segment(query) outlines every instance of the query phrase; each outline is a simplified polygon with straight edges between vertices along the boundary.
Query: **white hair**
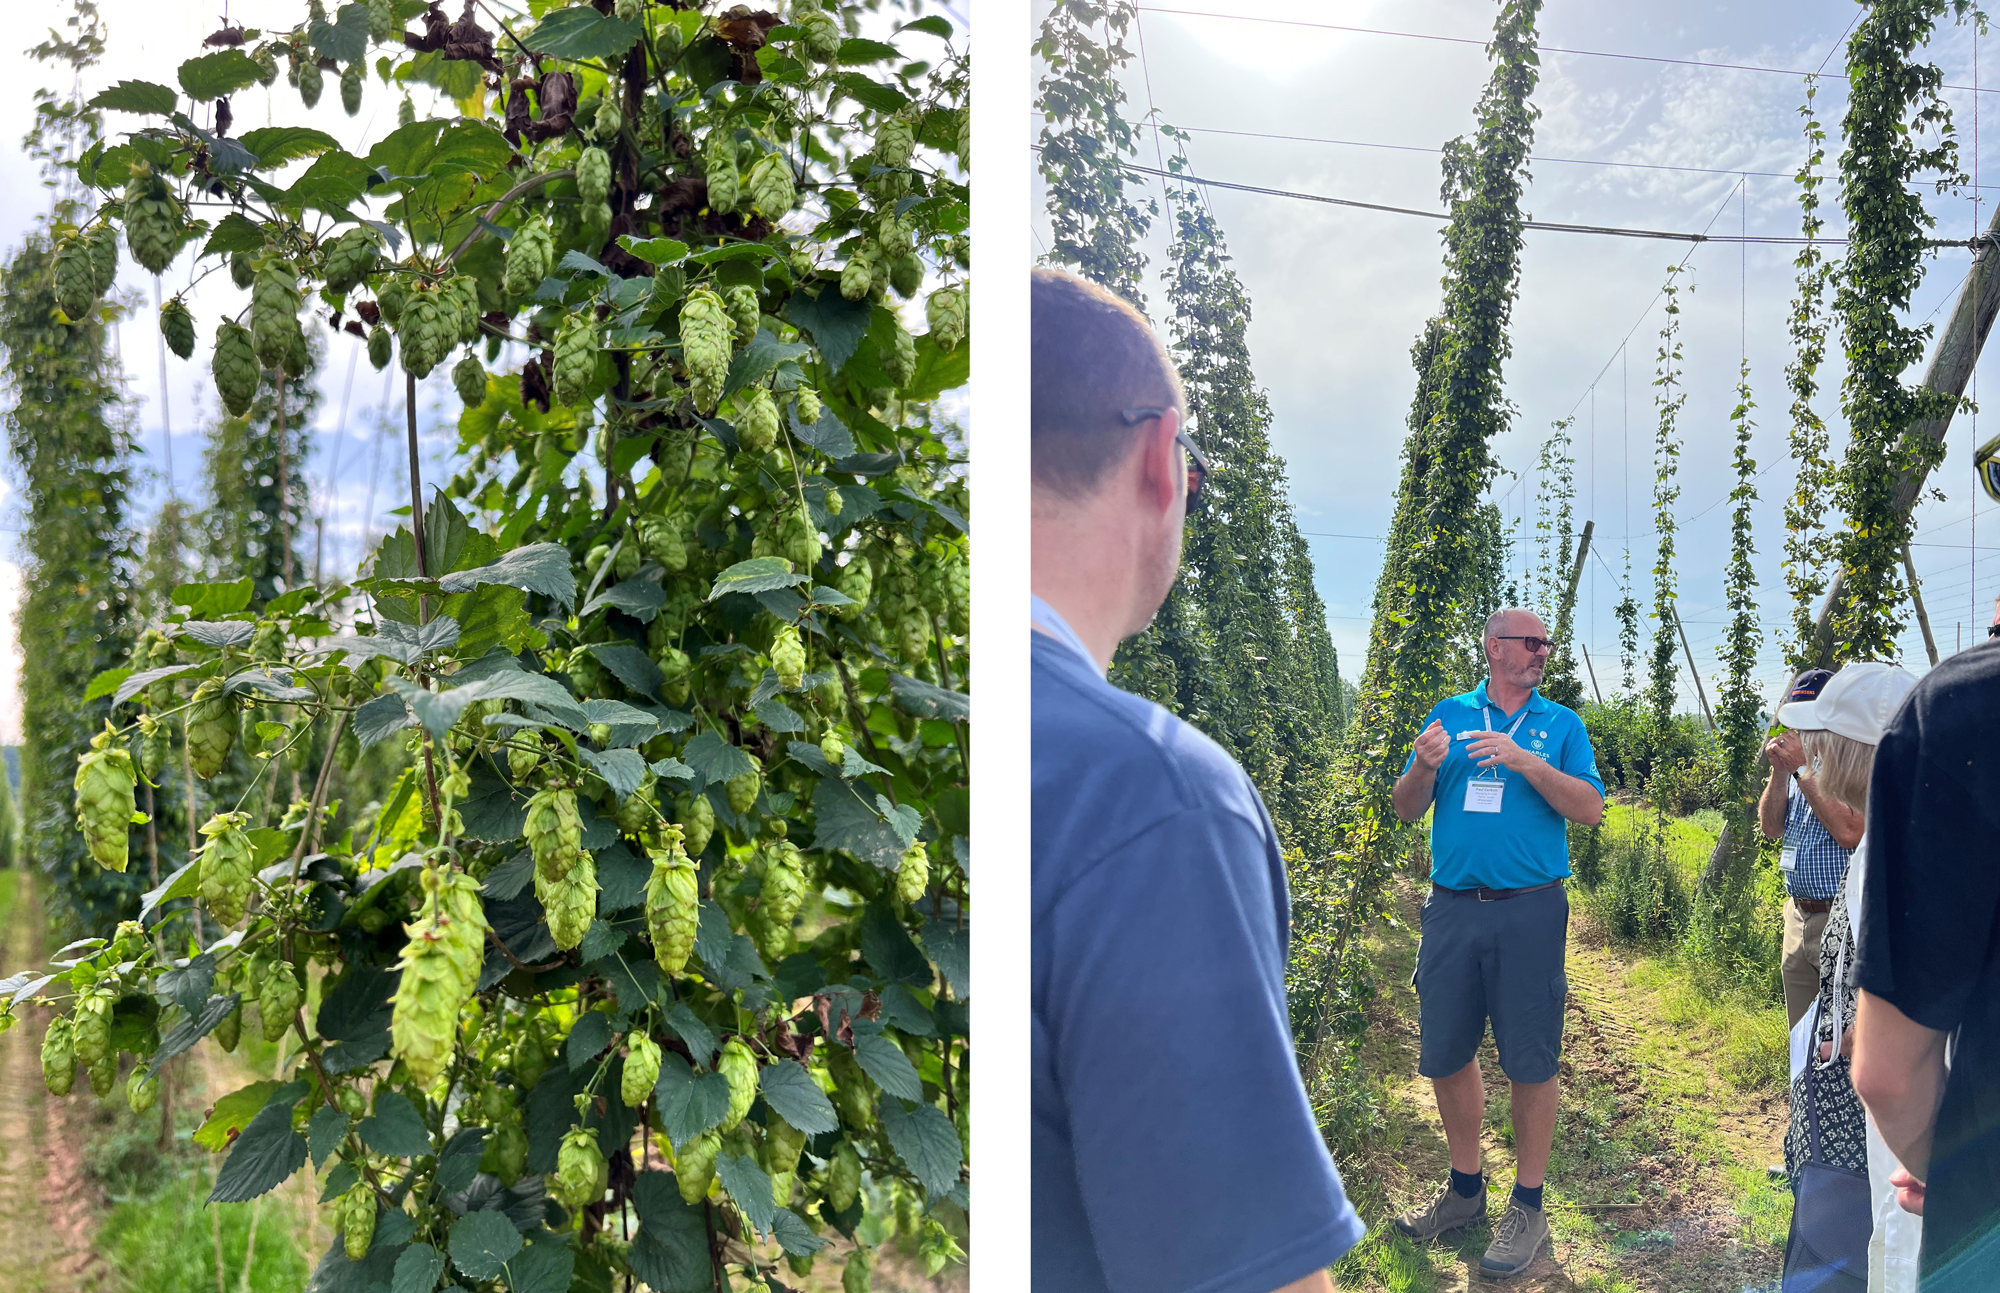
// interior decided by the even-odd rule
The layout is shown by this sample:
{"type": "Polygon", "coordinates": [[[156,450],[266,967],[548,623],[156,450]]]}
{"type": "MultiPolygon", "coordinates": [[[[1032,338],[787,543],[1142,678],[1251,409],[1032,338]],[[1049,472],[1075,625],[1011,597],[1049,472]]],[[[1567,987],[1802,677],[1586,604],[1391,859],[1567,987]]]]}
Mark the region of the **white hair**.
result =
{"type": "Polygon", "coordinates": [[[1533,611],[1519,607],[1504,607],[1493,612],[1486,620],[1482,635],[1482,640],[1489,640],[1497,637],[1499,629],[1505,627],[1508,617],[1519,615],[1526,615],[1538,618],[1533,611]]]}

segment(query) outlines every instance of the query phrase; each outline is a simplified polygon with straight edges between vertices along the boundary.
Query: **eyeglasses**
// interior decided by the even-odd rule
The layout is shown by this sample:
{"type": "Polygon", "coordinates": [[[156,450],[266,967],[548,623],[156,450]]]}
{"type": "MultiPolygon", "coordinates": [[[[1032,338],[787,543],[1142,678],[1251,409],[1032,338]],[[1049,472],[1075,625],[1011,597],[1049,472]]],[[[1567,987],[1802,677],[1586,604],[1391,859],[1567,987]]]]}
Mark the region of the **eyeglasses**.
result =
{"type": "MultiPolygon", "coordinates": [[[[1189,459],[1187,474],[1187,510],[1192,512],[1197,506],[1201,489],[1209,469],[1209,462],[1204,453],[1183,430],[1176,430],[1175,442],[1188,453],[1189,459]]],[[[1120,414],[1122,424],[1129,427],[1138,425],[1143,422],[1163,418],[1170,410],[1163,408],[1148,407],[1123,410],[1120,414]]]]}
{"type": "Polygon", "coordinates": [[[1996,436],[1978,449],[1974,458],[1975,471],[1985,492],[1996,501],[2000,501],[2000,436],[1996,436]]]}
{"type": "Polygon", "coordinates": [[[1530,654],[1535,654],[1552,649],[1553,644],[1552,640],[1530,635],[1495,635],[1495,640],[1517,640],[1522,642],[1530,654]]]}

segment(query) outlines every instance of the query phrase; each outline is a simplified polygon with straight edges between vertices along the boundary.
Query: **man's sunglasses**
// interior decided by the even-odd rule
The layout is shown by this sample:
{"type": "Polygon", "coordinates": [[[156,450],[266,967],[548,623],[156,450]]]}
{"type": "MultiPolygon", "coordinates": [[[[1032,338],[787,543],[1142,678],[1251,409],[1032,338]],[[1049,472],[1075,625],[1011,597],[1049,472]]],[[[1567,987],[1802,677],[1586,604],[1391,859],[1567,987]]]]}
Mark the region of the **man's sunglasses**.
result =
{"type": "Polygon", "coordinates": [[[1996,436],[1978,449],[1975,454],[1975,471],[1985,492],[1996,501],[2000,501],[2000,436],[1996,436]]]}
{"type": "Polygon", "coordinates": [[[1530,635],[1495,635],[1495,640],[1517,640],[1522,642],[1531,655],[1552,649],[1553,644],[1552,640],[1530,635]]]}
{"type": "MultiPolygon", "coordinates": [[[[1183,428],[1176,431],[1176,443],[1186,451],[1189,457],[1187,473],[1187,511],[1192,512],[1197,506],[1200,492],[1209,468],[1208,460],[1203,452],[1186,433],[1183,428]]],[[[1143,422],[1163,418],[1169,410],[1165,408],[1137,408],[1120,411],[1120,421],[1127,427],[1136,426],[1143,422]]]]}

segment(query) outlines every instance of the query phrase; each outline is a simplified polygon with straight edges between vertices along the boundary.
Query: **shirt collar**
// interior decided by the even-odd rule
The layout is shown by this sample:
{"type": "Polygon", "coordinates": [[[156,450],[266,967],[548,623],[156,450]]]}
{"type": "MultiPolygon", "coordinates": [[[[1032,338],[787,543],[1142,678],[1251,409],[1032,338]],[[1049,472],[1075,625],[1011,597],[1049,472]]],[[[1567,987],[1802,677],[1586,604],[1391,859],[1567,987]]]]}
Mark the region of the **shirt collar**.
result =
{"type": "MultiPolygon", "coordinates": [[[[1551,708],[1551,704],[1540,695],[1538,688],[1531,688],[1525,708],[1528,712],[1545,713],[1551,708]]],[[[1471,702],[1483,708],[1496,702],[1490,701],[1487,689],[1489,679],[1482,678],[1470,694],[1471,702]]]]}
{"type": "Polygon", "coordinates": [[[1060,614],[1044,600],[1031,594],[1031,624],[1037,624],[1050,631],[1048,635],[1074,651],[1088,666],[1097,677],[1104,678],[1104,672],[1073,629],[1060,614]]]}

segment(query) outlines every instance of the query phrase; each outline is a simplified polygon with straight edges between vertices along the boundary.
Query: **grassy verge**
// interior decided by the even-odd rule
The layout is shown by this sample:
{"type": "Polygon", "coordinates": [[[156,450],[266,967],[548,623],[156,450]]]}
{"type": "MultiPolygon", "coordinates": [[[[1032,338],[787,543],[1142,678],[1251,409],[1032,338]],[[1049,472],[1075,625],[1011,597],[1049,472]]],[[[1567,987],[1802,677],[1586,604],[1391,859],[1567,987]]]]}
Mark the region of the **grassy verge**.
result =
{"type": "Polygon", "coordinates": [[[100,1251],[128,1288],[153,1293],[208,1293],[217,1287],[216,1252],[211,1211],[220,1216],[222,1262],[229,1287],[253,1293],[294,1293],[305,1286],[311,1270],[279,1217],[280,1204],[264,1199],[247,1283],[243,1283],[243,1261],[250,1238],[252,1204],[202,1207],[212,1181],[208,1172],[197,1167],[174,1174],[160,1190],[116,1204],[99,1231],[100,1251]]]}
{"type": "Polygon", "coordinates": [[[13,869],[0,870],[0,929],[10,928],[17,897],[20,877],[19,872],[13,869]]]}

